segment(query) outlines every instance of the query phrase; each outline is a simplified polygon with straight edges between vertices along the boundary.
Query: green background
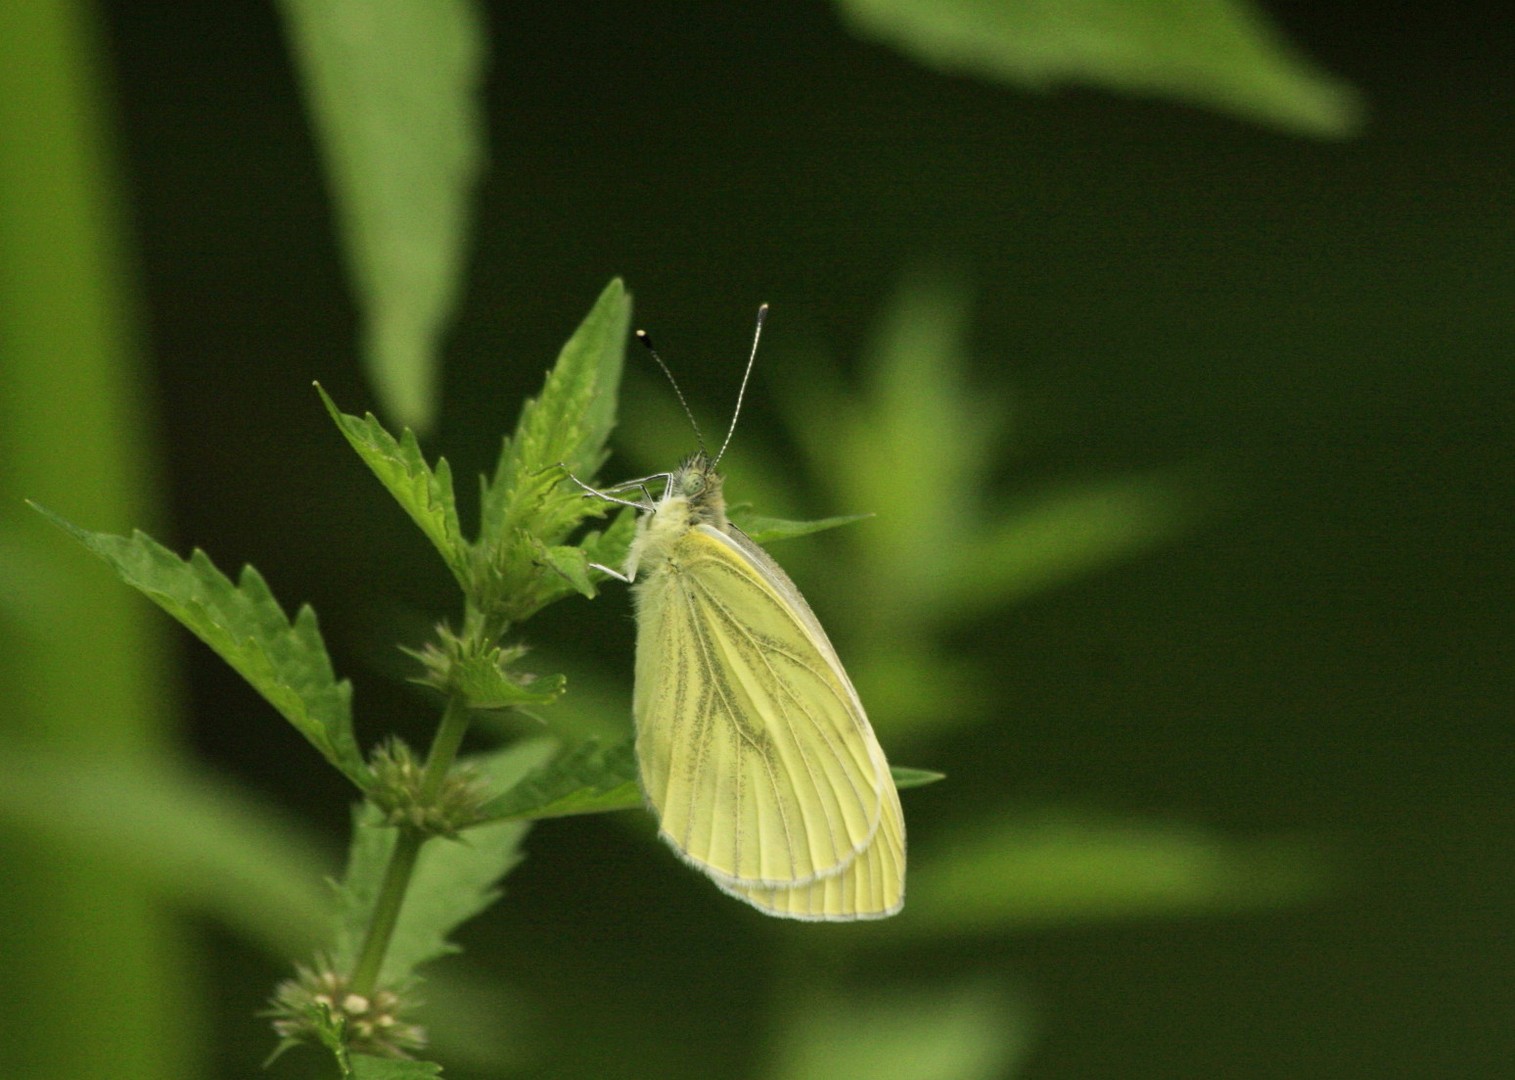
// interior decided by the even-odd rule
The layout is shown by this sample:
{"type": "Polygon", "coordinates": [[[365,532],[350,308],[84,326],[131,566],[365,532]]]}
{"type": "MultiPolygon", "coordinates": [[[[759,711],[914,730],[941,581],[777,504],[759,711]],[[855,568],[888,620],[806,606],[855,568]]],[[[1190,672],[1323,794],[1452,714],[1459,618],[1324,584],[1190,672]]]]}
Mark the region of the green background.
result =
{"type": "MultiPolygon", "coordinates": [[[[619,274],[707,427],[728,415],[756,304],[774,307],[738,439],[792,481],[782,513],[876,512],[860,529],[887,530],[894,505],[837,505],[823,478],[804,475],[792,422],[819,372],[859,387],[883,312],[924,280],[966,303],[970,395],[994,400],[1008,431],[980,499],[1010,506],[1070,481],[1182,467],[1210,494],[1200,521],[1168,542],[948,628],[940,640],[974,680],[940,708],[969,720],[883,740],[899,763],[944,770],[948,781],[904,795],[913,859],[942,858],[1009,814],[1061,808],[1192,827],[1211,837],[1308,839],[1331,866],[1325,889],[1272,909],[1067,918],[945,935],[777,924],[725,899],[651,840],[651,823],[626,816],[550,822],[535,828],[503,901],[463,932],[479,1027],[506,1055],[497,1065],[449,1064],[447,1076],[801,1076],[805,1018],[841,1008],[861,1045],[890,1045],[917,1001],[1005,1033],[999,1052],[919,1076],[1272,1078],[1501,1075],[1515,1055],[1510,712],[1515,275],[1510,196],[1515,32],[1485,5],[1268,5],[1297,47],[1363,92],[1368,120],[1356,139],[1311,140],[1186,107],[1080,89],[1036,94],[938,74],[848,34],[827,6],[786,4],[489,7],[488,167],[478,198],[460,314],[446,341],[440,421],[426,448],[450,458],[463,495],[605,281],[619,274]]],[[[360,737],[397,729],[419,742],[434,717],[395,649],[455,612],[446,572],[345,447],[309,387],[316,377],[348,412],[380,407],[357,362],[356,325],[320,164],[276,12],[260,4],[166,5],[104,2],[98,26],[129,247],[162,507],[141,523],[178,551],[201,545],[225,568],[254,562],[286,605],[314,604],[340,670],[357,681],[360,737]]],[[[337,870],[350,792],[232,673],[188,641],[173,655],[186,752],[324,835],[326,869],[337,870]]],[[[288,962],[187,904],[168,936],[200,1015],[169,1025],[191,1048],[182,1075],[249,1076],[271,1043],[257,1011],[288,962]]],[[[545,672],[559,663],[609,694],[629,694],[632,630],[627,599],[613,588],[596,602],[566,601],[528,628],[545,672]]],[[[615,478],[661,466],[690,441],[643,357],[630,353],[615,478]]],[[[776,550],[828,623],[866,624],[872,604],[815,539],[776,550]]],[[[87,681],[92,626],[77,625],[78,659],[87,681]]],[[[270,1075],[300,1075],[314,1060],[290,1057],[270,1075]]],[[[80,557],[65,568],[116,589],[80,557]]]]}

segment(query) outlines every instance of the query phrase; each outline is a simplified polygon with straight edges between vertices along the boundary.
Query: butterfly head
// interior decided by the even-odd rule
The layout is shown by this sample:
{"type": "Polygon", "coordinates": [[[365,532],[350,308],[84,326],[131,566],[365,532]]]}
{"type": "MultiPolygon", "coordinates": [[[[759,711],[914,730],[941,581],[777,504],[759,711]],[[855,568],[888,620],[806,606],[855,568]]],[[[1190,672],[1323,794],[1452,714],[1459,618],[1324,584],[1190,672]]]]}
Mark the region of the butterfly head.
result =
{"type": "Polygon", "coordinates": [[[722,492],[722,478],[706,455],[702,451],[687,459],[671,473],[658,512],[663,513],[670,510],[687,514],[687,525],[710,524],[722,529],[726,522],[724,498],[722,492]]]}

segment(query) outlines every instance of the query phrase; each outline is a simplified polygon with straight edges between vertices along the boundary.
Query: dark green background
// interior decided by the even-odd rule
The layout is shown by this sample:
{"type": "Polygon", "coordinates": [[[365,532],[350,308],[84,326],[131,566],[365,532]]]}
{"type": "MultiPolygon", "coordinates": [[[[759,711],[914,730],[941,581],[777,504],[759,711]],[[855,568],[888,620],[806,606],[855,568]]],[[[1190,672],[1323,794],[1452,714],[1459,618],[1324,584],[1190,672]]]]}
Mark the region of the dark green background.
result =
{"type": "MultiPolygon", "coordinates": [[[[1512,29],[1494,5],[1268,5],[1298,45],[1365,93],[1371,117],[1362,137],[1342,143],[1293,138],[1194,110],[1080,90],[1037,96],[940,76],[847,35],[823,4],[494,5],[488,113],[491,147],[463,313],[448,346],[443,423],[432,443],[464,478],[487,467],[517,407],[609,276],[622,274],[693,399],[712,415],[726,411],[756,303],[775,309],[743,437],[784,443],[771,388],[804,385],[807,348],[849,360],[904,277],[923,270],[952,274],[972,291],[975,380],[1013,397],[1018,457],[999,471],[1006,499],[1055,479],[1203,460],[1222,463],[1232,500],[1182,542],[963,629],[961,641],[1002,673],[996,715],[911,763],[946,769],[950,782],[906,798],[915,852],[993,801],[1076,803],[1198,822],[1241,835],[1281,832],[1325,837],[1342,868],[1335,895],[1297,911],[1038,931],[899,954],[843,975],[859,984],[976,972],[1025,996],[1039,1029],[1024,1077],[1496,1076],[1515,1058],[1510,799],[1512,403],[1512,29]]],[[[262,4],[162,5],[104,4],[171,504],[167,542],[259,565],[284,600],[315,603],[341,670],[358,677],[364,729],[425,730],[420,699],[384,693],[395,622],[450,614],[446,575],[342,444],[308,386],[317,377],[350,412],[374,405],[355,364],[354,324],[314,148],[275,14],[262,4]]],[[[469,929],[470,962],[507,972],[535,1017],[536,1076],[741,1076],[761,1062],[764,1006],[786,988],[763,954],[792,931],[749,916],[614,821],[542,825],[502,904],[469,929]]],[[[347,791],[207,652],[189,647],[196,746],[222,767],[342,834],[347,791]]],[[[224,1047],[226,1075],[246,1075],[265,1034],[247,1019],[282,968],[213,933],[227,1018],[249,1041],[224,1047]]],[[[624,600],[556,610],[541,630],[555,649],[631,655],[624,600]]],[[[647,377],[630,379],[623,407],[667,392],[647,377]]]]}

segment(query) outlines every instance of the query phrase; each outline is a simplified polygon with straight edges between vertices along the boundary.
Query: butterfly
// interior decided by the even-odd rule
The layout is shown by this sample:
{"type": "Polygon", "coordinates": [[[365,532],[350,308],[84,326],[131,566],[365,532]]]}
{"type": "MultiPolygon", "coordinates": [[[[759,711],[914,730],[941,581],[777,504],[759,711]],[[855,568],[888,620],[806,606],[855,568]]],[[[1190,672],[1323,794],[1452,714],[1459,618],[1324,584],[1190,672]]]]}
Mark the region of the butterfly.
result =
{"type": "MultiPolygon", "coordinates": [[[[633,716],[641,788],[664,839],[682,859],[710,877],[720,889],[771,915],[811,921],[878,919],[900,911],[904,898],[905,834],[902,810],[889,765],[842,663],[815,614],[782,568],[727,517],[718,465],[735,428],[767,310],[764,304],[727,439],[713,458],[702,448],[670,472],[615,486],[611,491],[640,488],[641,500],[622,499],[583,485],[589,494],[639,510],[638,528],[621,571],[598,567],[632,586],[637,625],[633,716]]],[[[644,332],[637,333],[673,381],[644,332]]]]}

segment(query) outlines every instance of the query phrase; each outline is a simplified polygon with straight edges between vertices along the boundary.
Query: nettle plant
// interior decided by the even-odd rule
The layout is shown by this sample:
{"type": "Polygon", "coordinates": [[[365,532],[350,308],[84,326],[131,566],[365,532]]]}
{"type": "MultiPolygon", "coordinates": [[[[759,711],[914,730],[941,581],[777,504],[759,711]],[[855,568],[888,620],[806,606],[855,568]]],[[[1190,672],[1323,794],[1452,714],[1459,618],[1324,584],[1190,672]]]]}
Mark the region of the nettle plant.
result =
{"type": "MultiPolygon", "coordinates": [[[[525,671],[519,629],[548,605],[571,596],[595,597],[598,566],[620,566],[635,535],[635,511],[588,496],[570,477],[592,479],[606,459],[630,317],[630,299],[619,280],[611,283],[564,347],[538,398],[525,402],[514,436],[506,437],[494,474],[482,480],[479,536],[463,537],[448,462],[428,463],[408,428],[395,440],[373,416],[347,416],[316,387],[342,434],[441,555],[463,595],[459,625],[438,627],[433,641],[411,654],[419,664],[415,680],[439,692],[444,702],[431,744],[423,755],[390,736],[365,755],[354,733],[351,683],[336,677],[312,609],[303,605],[291,620],[251,565],[233,582],[199,549],[185,561],[140,531],[129,537],[90,532],[36,507],[222,656],[359,791],[347,868],[337,888],[335,927],[328,945],[276,990],[271,1010],[280,1051],[304,1043],[328,1047],[346,1078],[433,1077],[438,1067],[413,1057],[426,1046],[425,1032],[409,1019],[421,966],[454,950],[448,935],[499,897],[498,882],[519,860],[519,845],[532,820],[641,807],[633,744],[553,739],[548,709],[546,734],[473,755],[459,753],[472,720],[489,710],[541,710],[565,694],[565,677],[525,671]]],[[[761,543],[844,524],[854,517],[798,522],[753,517],[735,506],[734,518],[761,543]]],[[[897,785],[907,788],[935,777],[918,770],[894,769],[897,785]]]]}

